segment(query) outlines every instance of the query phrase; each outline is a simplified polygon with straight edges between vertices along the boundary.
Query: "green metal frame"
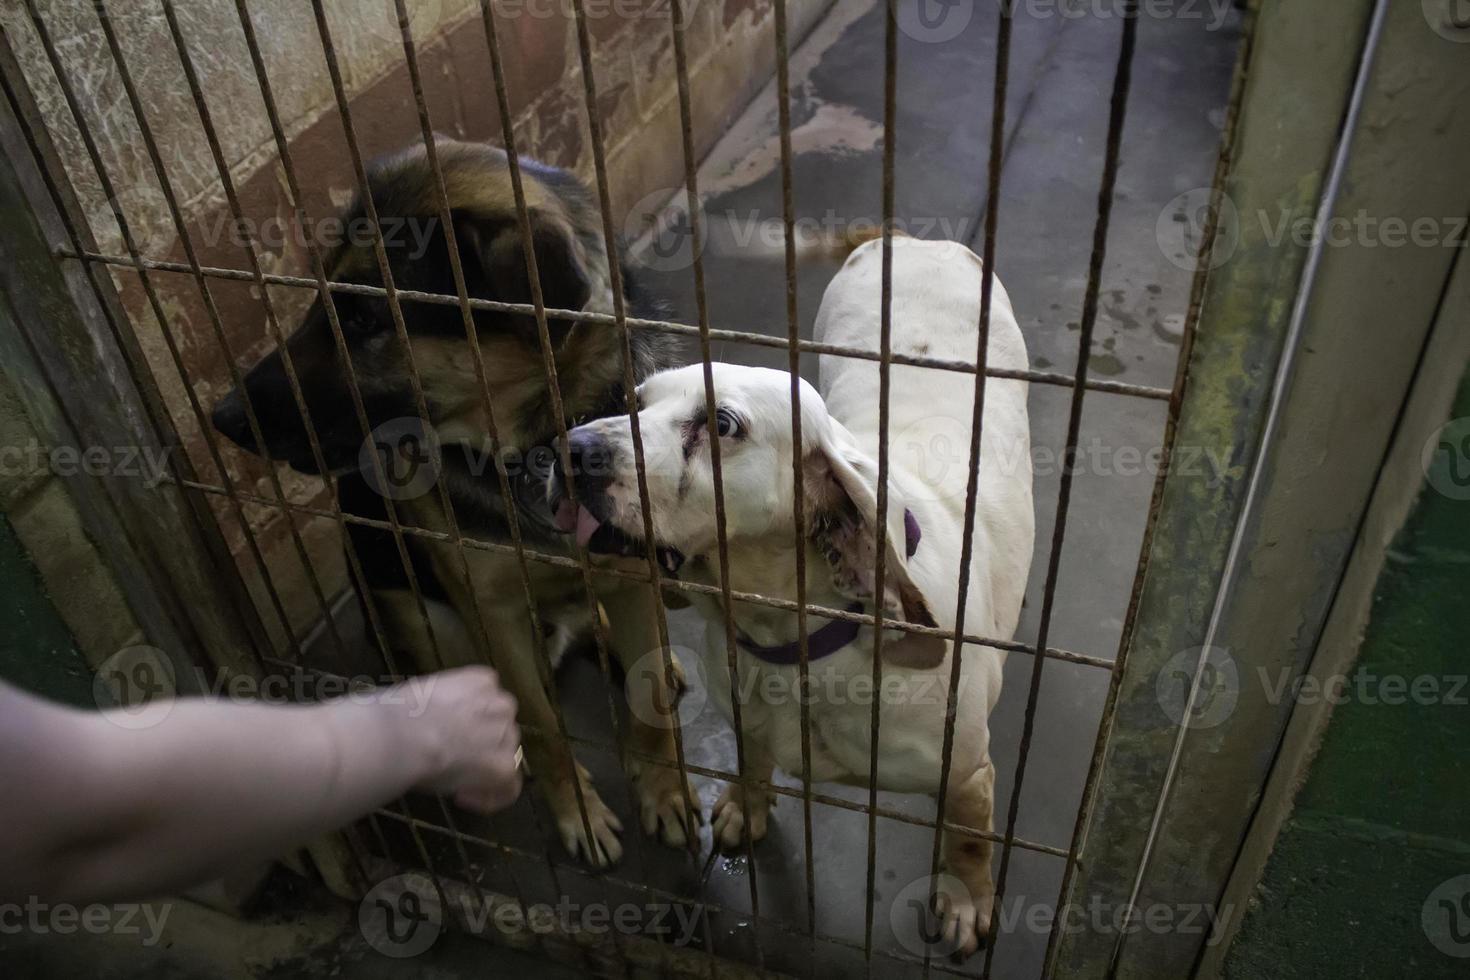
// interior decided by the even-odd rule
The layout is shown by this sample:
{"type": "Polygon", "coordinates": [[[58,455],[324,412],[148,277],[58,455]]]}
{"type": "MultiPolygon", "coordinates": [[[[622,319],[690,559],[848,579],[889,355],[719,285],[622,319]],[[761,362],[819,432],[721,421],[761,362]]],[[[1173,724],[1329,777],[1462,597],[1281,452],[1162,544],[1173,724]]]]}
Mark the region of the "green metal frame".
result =
{"type": "Polygon", "coordinates": [[[1340,138],[1350,140],[1347,170],[1333,215],[1452,219],[1470,209],[1461,166],[1470,142],[1470,51],[1434,33],[1417,3],[1390,3],[1357,126],[1342,131],[1375,4],[1370,0],[1268,0],[1261,6],[1227,195],[1234,207],[1235,252],[1210,275],[1179,426],[1178,443],[1224,453],[1234,465],[1216,486],[1183,474],[1168,477],[1139,614],[1070,902],[1115,911],[1134,905],[1134,929],[1080,927],[1063,936],[1055,963],[1058,976],[1191,976],[1209,940],[1208,930],[1149,927],[1148,909],[1168,909],[1177,924],[1193,909],[1224,918],[1244,911],[1218,907],[1276,758],[1293,707],[1260,678],[1294,677],[1309,668],[1409,392],[1457,255],[1455,248],[1385,247],[1371,238],[1324,249],[1303,324],[1296,368],[1279,404],[1276,436],[1263,458],[1256,508],[1242,511],[1309,250],[1291,239],[1270,240],[1281,219],[1313,219],[1340,138]],[[1227,650],[1237,673],[1212,692],[1234,706],[1202,704],[1211,725],[1181,732],[1160,703],[1160,674],[1204,642],[1237,523],[1243,520],[1237,577],[1222,601],[1215,646],[1227,650]],[[1177,742],[1177,765],[1166,788],[1177,742]]]}

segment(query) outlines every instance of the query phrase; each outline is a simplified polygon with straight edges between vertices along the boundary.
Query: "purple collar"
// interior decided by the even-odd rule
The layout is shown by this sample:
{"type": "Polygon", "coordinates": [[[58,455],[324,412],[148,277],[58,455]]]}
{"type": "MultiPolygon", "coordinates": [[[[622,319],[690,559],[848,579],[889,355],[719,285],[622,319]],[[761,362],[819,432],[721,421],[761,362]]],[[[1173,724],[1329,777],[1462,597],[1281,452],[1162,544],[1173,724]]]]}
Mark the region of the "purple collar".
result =
{"type": "MultiPolygon", "coordinates": [[[[853,642],[864,624],[848,620],[832,620],[807,636],[808,661],[813,662],[831,655],[853,642]]],[[[785,666],[795,665],[800,662],[800,639],[775,646],[761,646],[737,630],[737,642],[742,649],[758,659],[770,664],[785,666]]],[[[848,613],[860,613],[863,609],[863,603],[855,601],[846,608],[848,613]]]]}
{"type": "MultiPolygon", "coordinates": [[[[808,663],[833,655],[855,640],[864,624],[855,621],[838,619],[830,621],[807,636],[808,663]]],[[[800,639],[774,646],[765,646],[758,644],[737,630],[737,643],[745,651],[763,662],[783,666],[797,665],[800,661],[800,639]]],[[[907,557],[912,558],[916,552],[922,536],[920,527],[912,512],[905,508],[904,518],[907,557]]],[[[847,613],[857,613],[863,611],[863,603],[855,601],[847,607],[847,613]]]]}
{"type": "Polygon", "coordinates": [[[904,512],[905,535],[906,541],[906,558],[912,558],[916,552],[922,537],[921,529],[912,511],[906,508],[904,512]]]}

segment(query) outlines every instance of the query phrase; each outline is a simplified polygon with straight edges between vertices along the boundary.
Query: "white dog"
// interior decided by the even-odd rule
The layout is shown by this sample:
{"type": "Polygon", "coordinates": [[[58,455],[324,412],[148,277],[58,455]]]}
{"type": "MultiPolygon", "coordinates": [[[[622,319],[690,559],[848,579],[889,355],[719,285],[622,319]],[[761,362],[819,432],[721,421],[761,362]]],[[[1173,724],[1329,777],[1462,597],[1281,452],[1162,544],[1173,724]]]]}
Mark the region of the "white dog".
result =
{"type": "MultiPolygon", "coordinates": [[[[883,617],[954,629],[975,383],[973,374],[893,364],[890,397],[890,456],[883,617]]],[[[822,355],[819,393],[800,383],[808,603],[874,612],[877,461],[879,449],[879,365],[873,361],[822,355]]],[[[783,371],[713,364],[717,432],[721,441],[731,589],[791,600],[796,598],[791,378],[783,371]]],[[[1031,560],[1034,530],[1026,382],[992,378],[987,382],[975,528],[964,631],[1007,640],[1016,628],[1031,560]]],[[[718,584],[719,564],[702,366],[696,365],[653,375],[638,390],[654,538],[665,557],[679,555],[684,579],[718,584]]],[[[877,781],[879,789],[935,794],[939,787],[952,646],[941,638],[885,629],[877,781]]],[[[809,616],[810,778],[867,786],[870,766],[873,628],[809,616]]],[[[972,363],[977,349],[982,272],[980,259],[961,244],[897,238],[893,241],[892,350],[972,363]]],[[[797,677],[798,628],[795,612],[737,602],[738,678],[749,777],[768,783],[775,765],[795,776],[804,772],[797,677]]],[[[609,525],[635,541],[644,535],[628,416],[599,419],[571,433],[580,508],[568,505],[560,476],[550,487],[563,526],[586,542],[609,525]]],[[[987,719],[1000,691],[1003,653],[972,645],[963,653],[945,821],[990,832],[994,783],[987,719]]],[[[993,898],[988,840],[946,833],[940,903],[946,936],[963,955],[974,951],[988,929],[993,898]]],[[[855,249],[826,291],[814,330],[817,341],[878,351],[880,340],[880,243],[855,249]]],[[[770,791],[730,785],[714,806],[714,833],[725,847],[765,835],[770,791]]],[[[997,280],[990,312],[989,365],[1024,371],[1029,361],[1008,296],[997,280]]],[[[723,609],[713,596],[695,597],[708,620],[704,671],[712,698],[729,714],[731,698],[723,609]]]]}

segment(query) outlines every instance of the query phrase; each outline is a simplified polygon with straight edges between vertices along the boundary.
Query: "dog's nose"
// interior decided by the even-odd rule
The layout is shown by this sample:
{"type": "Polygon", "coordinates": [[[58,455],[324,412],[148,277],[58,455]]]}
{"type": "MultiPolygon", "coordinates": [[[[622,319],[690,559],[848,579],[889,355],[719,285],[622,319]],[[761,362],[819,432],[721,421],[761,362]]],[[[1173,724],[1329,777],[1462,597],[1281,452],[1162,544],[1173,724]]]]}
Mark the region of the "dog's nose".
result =
{"type": "Polygon", "coordinates": [[[215,429],[245,450],[253,452],[258,451],[247,417],[244,400],[239,391],[231,392],[217,403],[211,414],[211,420],[215,429]]]}
{"type": "Polygon", "coordinates": [[[573,479],[579,495],[601,493],[611,484],[613,478],[614,448],[606,437],[597,432],[578,428],[569,433],[568,446],[573,479]]]}

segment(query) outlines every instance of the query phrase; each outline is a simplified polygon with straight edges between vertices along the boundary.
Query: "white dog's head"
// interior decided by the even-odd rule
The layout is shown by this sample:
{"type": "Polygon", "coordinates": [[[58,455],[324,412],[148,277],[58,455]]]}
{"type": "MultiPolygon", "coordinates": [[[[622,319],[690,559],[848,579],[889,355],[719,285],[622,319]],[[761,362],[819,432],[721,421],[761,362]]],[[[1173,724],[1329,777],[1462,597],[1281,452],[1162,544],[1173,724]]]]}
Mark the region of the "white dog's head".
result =
{"type": "MultiPolygon", "coordinates": [[[[783,542],[786,548],[795,548],[791,376],[781,371],[717,363],[712,366],[716,409],[715,428],[720,439],[727,536],[732,562],[739,561],[742,544],[783,542]]],[[[713,555],[718,545],[706,399],[702,365],[656,373],[638,388],[639,419],[655,545],[690,558],[713,555]]],[[[860,449],[847,429],[830,416],[817,390],[801,380],[804,515],[810,541],[829,563],[834,587],[844,596],[870,602],[875,586],[877,462],[860,449]]],[[[572,430],[569,437],[579,508],[567,501],[563,474],[553,475],[548,492],[560,526],[594,551],[627,552],[645,536],[629,416],[604,418],[572,430]]],[[[890,483],[884,590],[885,617],[930,626],[936,625],[928,604],[909,574],[905,546],[905,504],[890,483]]],[[[942,640],[910,634],[908,639],[936,641],[924,645],[923,658],[932,659],[942,640]]]]}

